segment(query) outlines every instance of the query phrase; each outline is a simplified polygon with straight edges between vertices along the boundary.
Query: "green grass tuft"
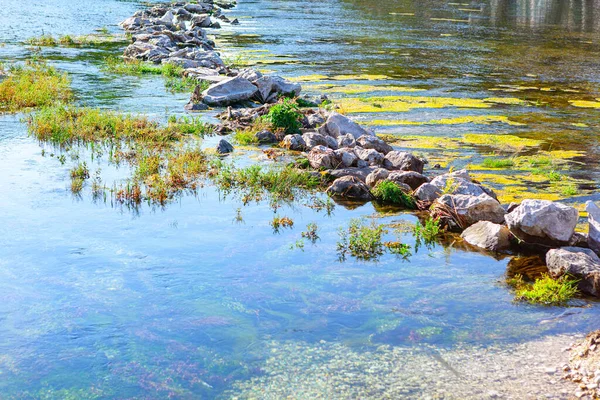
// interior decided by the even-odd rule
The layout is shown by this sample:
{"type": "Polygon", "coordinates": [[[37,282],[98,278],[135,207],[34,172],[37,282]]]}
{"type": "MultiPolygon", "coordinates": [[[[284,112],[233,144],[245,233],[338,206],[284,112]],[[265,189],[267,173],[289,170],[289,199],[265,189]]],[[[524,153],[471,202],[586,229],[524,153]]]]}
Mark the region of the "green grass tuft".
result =
{"type": "Polygon", "coordinates": [[[504,168],[509,168],[514,166],[515,164],[513,160],[511,159],[502,159],[490,158],[486,158],[485,160],[484,158],[482,165],[487,168],[495,168],[499,169],[504,168]]]}
{"type": "Polygon", "coordinates": [[[372,191],[373,195],[379,200],[386,203],[396,204],[411,209],[416,209],[416,203],[414,199],[410,194],[404,193],[400,187],[395,183],[391,181],[387,180],[383,180],[376,185],[372,191]]]}
{"type": "Polygon", "coordinates": [[[302,126],[300,122],[302,115],[298,110],[298,107],[294,100],[284,98],[282,101],[271,107],[268,114],[264,118],[271,124],[273,128],[282,130],[288,134],[298,133],[302,126]]]}
{"type": "Polygon", "coordinates": [[[516,299],[526,301],[533,304],[554,305],[563,305],[573,298],[578,292],[577,285],[578,281],[568,276],[563,276],[557,279],[553,279],[549,275],[545,274],[532,284],[525,282],[520,274],[508,280],[508,285],[515,287],[516,299]]]}

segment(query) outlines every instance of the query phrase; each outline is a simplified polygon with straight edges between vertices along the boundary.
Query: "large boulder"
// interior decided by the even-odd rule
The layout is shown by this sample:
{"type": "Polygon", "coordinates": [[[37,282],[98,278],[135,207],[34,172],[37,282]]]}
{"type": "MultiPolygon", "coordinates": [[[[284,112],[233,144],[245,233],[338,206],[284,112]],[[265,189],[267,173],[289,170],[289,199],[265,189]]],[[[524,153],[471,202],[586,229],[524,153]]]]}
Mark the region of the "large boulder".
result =
{"type": "Polygon", "coordinates": [[[335,152],[331,149],[322,145],[317,145],[311,149],[307,156],[307,157],[312,168],[319,169],[333,169],[338,168],[341,164],[341,160],[336,156],[335,152]]]}
{"type": "Polygon", "coordinates": [[[390,174],[389,171],[383,168],[377,168],[367,176],[365,181],[367,185],[371,188],[372,188],[379,182],[383,180],[387,179],[390,174]]]}
{"type": "Polygon", "coordinates": [[[546,262],[549,272],[552,277],[557,278],[566,274],[579,279],[578,288],[583,292],[595,296],[600,297],[600,259],[592,250],[578,247],[561,247],[563,248],[549,250],[546,256],[546,262]]]}
{"type": "Polygon", "coordinates": [[[386,154],[383,162],[383,166],[389,170],[393,170],[414,171],[419,173],[423,173],[424,162],[410,153],[406,152],[398,151],[391,151],[386,154]]]}
{"type": "Polygon", "coordinates": [[[233,104],[250,99],[257,93],[258,88],[247,79],[237,76],[218,83],[211,86],[202,93],[203,102],[209,105],[217,105],[221,106],[233,104]]]}
{"type": "Polygon", "coordinates": [[[509,230],[506,226],[487,221],[479,221],[464,230],[461,236],[466,242],[474,246],[493,251],[501,251],[509,249],[511,245],[511,238],[512,236],[509,230]]]}
{"type": "Polygon", "coordinates": [[[285,136],[280,144],[280,146],[289,150],[298,151],[302,151],[306,149],[306,144],[304,141],[302,136],[298,134],[291,134],[285,136]]]}
{"type": "Polygon", "coordinates": [[[352,148],[342,148],[340,149],[334,150],[334,153],[339,160],[340,160],[343,167],[350,167],[356,164],[356,162],[358,159],[352,148]]]}
{"type": "Polygon", "coordinates": [[[545,244],[546,245],[565,244],[569,242],[572,236],[579,217],[578,211],[574,208],[563,204],[545,200],[525,200],[505,217],[507,225],[513,234],[518,238],[527,243],[545,244]]]}
{"type": "Polygon", "coordinates": [[[298,96],[301,91],[301,86],[300,84],[288,81],[281,77],[277,76],[272,76],[271,78],[273,85],[274,91],[282,95],[289,96],[298,96]]]}
{"type": "Polygon", "coordinates": [[[372,172],[374,168],[372,167],[359,168],[357,167],[349,167],[347,168],[340,168],[329,170],[327,172],[329,176],[335,180],[336,179],[347,176],[352,176],[358,179],[364,183],[368,175],[372,172]]]}
{"type": "Polygon", "coordinates": [[[372,133],[366,130],[356,123],[345,116],[337,113],[332,113],[328,118],[325,124],[321,128],[325,131],[331,136],[336,138],[341,135],[350,134],[356,139],[364,135],[373,135],[372,133]]]}
{"type": "Polygon", "coordinates": [[[596,204],[589,200],[586,204],[586,210],[588,213],[589,235],[587,239],[587,242],[590,248],[597,253],[600,253],[600,208],[596,204]]]}
{"type": "Polygon", "coordinates": [[[406,184],[411,187],[412,190],[416,190],[418,188],[423,184],[429,182],[429,179],[423,175],[417,172],[413,171],[392,171],[389,175],[389,180],[397,183],[401,183],[406,184]]]}
{"type": "Polygon", "coordinates": [[[496,195],[492,190],[472,181],[470,177],[466,171],[462,170],[457,173],[453,173],[441,175],[434,178],[430,181],[430,184],[438,188],[442,192],[450,194],[460,194],[478,196],[482,194],[486,194],[495,199],[497,199],[496,195]]]}
{"type": "Polygon", "coordinates": [[[434,210],[443,210],[445,215],[449,214],[453,216],[454,221],[458,226],[463,229],[480,221],[488,221],[499,224],[504,223],[505,211],[498,201],[485,194],[479,196],[463,195],[455,195],[445,194],[438,198],[433,205],[434,210]]]}
{"type": "Polygon", "coordinates": [[[372,200],[372,195],[367,186],[359,179],[353,176],[345,176],[335,180],[327,190],[327,194],[333,197],[341,197],[349,199],[362,200],[372,200]]]}
{"type": "Polygon", "coordinates": [[[356,139],[356,144],[361,147],[367,149],[373,149],[385,155],[394,149],[383,140],[376,136],[370,135],[364,135],[356,139]]]}

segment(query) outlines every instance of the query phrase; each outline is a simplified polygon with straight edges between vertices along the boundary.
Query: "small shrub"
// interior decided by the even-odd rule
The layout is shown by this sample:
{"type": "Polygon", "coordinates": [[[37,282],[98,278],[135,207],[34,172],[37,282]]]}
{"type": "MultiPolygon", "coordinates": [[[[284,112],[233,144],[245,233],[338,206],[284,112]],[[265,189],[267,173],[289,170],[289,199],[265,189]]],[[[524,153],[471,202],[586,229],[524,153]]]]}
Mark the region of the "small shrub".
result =
{"type": "Polygon", "coordinates": [[[395,183],[391,181],[387,180],[383,180],[378,183],[375,187],[372,192],[374,196],[382,202],[400,205],[407,208],[414,209],[416,208],[416,203],[414,199],[411,195],[404,193],[400,187],[395,183]]]}
{"type": "Polygon", "coordinates": [[[487,168],[507,168],[511,167],[515,165],[514,161],[510,159],[509,159],[484,158],[482,165],[487,168]]]}
{"type": "Polygon", "coordinates": [[[383,235],[386,231],[383,226],[374,224],[367,226],[357,219],[352,219],[347,230],[339,229],[340,240],[337,244],[337,249],[340,260],[345,260],[347,253],[358,259],[366,260],[377,259],[384,251],[384,246],[381,240],[383,235]]]}
{"type": "Polygon", "coordinates": [[[282,129],[286,134],[298,133],[301,127],[300,119],[302,118],[302,114],[298,110],[297,104],[292,100],[286,98],[270,108],[269,112],[264,118],[276,129],[282,129]]]}
{"type": "Polygon", "coordinates": [[[508,284],[515,288],[516,299],[529,302],[533,304],[554,305],[559,305],[567,303],[571,299],[578,293],[577,285],[578,281],[568,276],[563,276],[557,279],[554,279],[546,274],[536,280],[533,284],[525,282],[520,274],[508,280],[508,284]]]}

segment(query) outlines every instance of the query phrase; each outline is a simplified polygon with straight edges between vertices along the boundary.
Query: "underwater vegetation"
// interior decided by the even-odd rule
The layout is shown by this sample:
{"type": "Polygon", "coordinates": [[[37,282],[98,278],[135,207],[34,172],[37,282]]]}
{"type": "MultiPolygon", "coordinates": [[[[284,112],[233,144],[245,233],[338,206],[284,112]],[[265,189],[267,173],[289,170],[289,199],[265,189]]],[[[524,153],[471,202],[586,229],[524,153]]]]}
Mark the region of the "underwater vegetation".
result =
{"type": "Polygon", "coordinates": [[[359,219],[352,219],[346,229],[340,228],[339,233],[340,239],[337,244],[337,250],[340,261],[346,260],[346,255],[348,254],[360,260],[371,260],[376,259],[383,254],[385,248],[382,241],[382,235],[387,231],[384,227],[373,222],[370,226],[359,219]]]}
{"type": "Polygon", "coordinates": [[[516,300],[526,301],[533,304],[552,305],[564,305],[575,296],[578,294],[577,285],[578,281],[566,275],[555,280],[547,274],[543,274],[540,278],[536,279],[533,283],[526,282],[520,274],[507,280],[507,283],[514,288],[516,300]]]}

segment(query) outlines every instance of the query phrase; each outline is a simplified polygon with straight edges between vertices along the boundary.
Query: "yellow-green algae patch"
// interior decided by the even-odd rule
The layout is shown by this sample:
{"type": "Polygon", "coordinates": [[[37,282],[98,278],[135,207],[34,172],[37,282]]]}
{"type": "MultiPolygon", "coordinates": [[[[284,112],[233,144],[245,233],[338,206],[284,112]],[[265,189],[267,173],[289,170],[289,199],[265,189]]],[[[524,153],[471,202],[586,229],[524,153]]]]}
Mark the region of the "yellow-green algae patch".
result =
{"type": "Polygon", "coordinates": [[[575,107],[586,108],[600,108],[600,99],[595,99],[599,101],[576,100],[572,100],[568,102],[575,107]]]}
{"type": "Polygon", "coordinates": [[[495,104],[519,105],[526,104],[523,100],[512,98],[491,98],[483,99],[463,98],[441,97],[415,96],[377,96],[375,97],[353,98],[343,98],[338,100],[339,105],[342,110],[347,113],[396,112],[405,112],[414,109],[428,108],[433,109],[454,107],[455,108],[469,108],[480,109],[491,108],[495,104]]]}
{"type": "Polygon", "coordinates": [[[445,118],[437,120],[421,121],[399,120],[375,120],[369,121],[369,124],[375,126],[386,126],[409,125],[448,125],[471,124],[482,124],[487,125],[493,123],[502,123],[514,126],[523,126],[524,124],[510,120],[507,116],[497,115],[484,115],[482,116],[465,116],[453,118],[445,118]]]}
{"type": "Polygon", "coordinates": [[[335,75],[330,78],[333,80],[374,80],[372,81],[380,80],[384,80],[391,79],[389,76],[380,74],[364,74],[362,75],[335,75]]]}
{"type": "Polygon", "coordinates": [[[386,135],[385,140],[392,144],[407,148],[432,149],[457,149],[461,147],[458,139],[446,137],[434,136],[405,135],[401,136],[393,137],[393,135],[386,135]]]}
{"type": "Polygon", "coordinates": [[[290,77],[286,79],[295,82],[316,82],[329,79],[326,75],[312,74],[314,75],[306,75],[294,77],[290,77]]]}
{"type": "Polygon", "coordinates": [[[467,144],[485,146],[501,149],[517,149],[527,147],[538,147],[544,142],[541,140],[524,138],[513,135],[501,134],[465,134],[460,142],[467,144]]]}

